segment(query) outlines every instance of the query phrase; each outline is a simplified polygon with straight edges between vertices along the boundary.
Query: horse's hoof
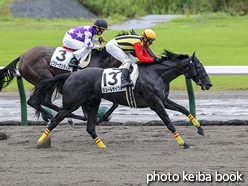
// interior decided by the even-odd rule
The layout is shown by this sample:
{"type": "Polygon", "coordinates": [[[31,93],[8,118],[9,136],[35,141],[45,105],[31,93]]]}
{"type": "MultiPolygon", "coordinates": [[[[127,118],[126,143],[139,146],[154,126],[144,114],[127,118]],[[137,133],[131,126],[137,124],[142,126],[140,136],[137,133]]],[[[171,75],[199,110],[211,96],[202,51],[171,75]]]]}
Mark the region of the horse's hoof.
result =
{"type": "Polygon", "coordinates": [[[49,135],[47,138],[36,146],[37,149],[44,148],[50,148],[51,146],[51,138],[49,135]]]}
{"type": "Polygon", "coordinates": [[[185,143],[184,143],[183,147],[184,145],[184,149],[188,149],[192,147],[191,146],[185,143]]]}
{"type": "Polygon", "coordinates": [[[68,124],[73,127],[74,127],[74,123],[72,119],[68,119],[68,124]]]}
{"type": "Polygon", "coordinates": [[[101,122],[99,118],[97,118],[96,126],[97,124],[98,126],[101,122]]]}
{"type": "Polygon", "coordinates": [[[202,128],[203,127],[198,127],[198,134],[203,135],[201,136],[205,136],[204,132],[202,128]]]}

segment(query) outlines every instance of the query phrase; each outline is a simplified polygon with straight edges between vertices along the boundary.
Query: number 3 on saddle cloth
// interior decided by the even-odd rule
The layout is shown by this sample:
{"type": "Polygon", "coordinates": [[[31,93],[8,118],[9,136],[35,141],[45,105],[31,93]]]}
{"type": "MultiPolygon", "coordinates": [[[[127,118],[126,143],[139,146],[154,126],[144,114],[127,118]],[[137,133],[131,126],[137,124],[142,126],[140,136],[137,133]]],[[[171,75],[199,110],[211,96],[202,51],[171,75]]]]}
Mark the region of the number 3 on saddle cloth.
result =
{"type": "Polygon", "coordinates": [[[134,86],[121,88],[121,77],[122,67],[118,68],[110,68],[104,69],[102,76],[101,87],[102,93],[110,93],[126,91],[126,96],[127,102],[130,108],[134,107],[137,108],[134,96],[133,91],[134,88],[139,75],[138,66],[137,64],[132,64],[131,68],[130,66],[131,71],[130,76],[130,81],[132,81],[134,85],[134,86]]]}
{"type": "MultiPolygon", "coordinates": [[[[64,47],[57,47],[55,51],[52,56],[50,63],[50,66],[64,70],[68,71],[72,71],[72,68],[68,66],[68,65],[70,61],[73,57],[73,54],[74,50],[67,48],[63,46],[64,47]]],[[[89,64],[91,57],[91,49],[90,52],[87,52],[88,56],[86,57],[85,61],[80,60],[80,64],[78,65],[82,68],[84,68],[89,64]]]]}

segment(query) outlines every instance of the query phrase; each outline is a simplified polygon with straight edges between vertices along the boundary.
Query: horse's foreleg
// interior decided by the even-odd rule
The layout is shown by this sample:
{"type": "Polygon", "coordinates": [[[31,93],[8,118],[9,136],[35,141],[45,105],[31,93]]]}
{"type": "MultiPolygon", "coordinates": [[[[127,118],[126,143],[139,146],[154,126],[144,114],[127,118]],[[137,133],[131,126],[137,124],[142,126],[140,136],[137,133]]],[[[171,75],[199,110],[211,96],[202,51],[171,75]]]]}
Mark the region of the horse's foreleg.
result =
{"type": "Polygon", "coordinates": [[[87,117],[85,116],[76,115],[71,113],[72,114],[67,115],[66,117],[80,120],[87,121],[87,117]]]}
{"type": "Polygon", "coordinates": [[[200,135],[205,136],[204,133],[204,132],[201,126],[200,127],[200,123],[190,114],[187,116],[193,124],[198,130],[198,132],[200,135]]]}
{"type": "Polygon", "coordinates": [[[176,103],[168,98],[167,99],[163,101],[164,107],[168,109],[180,112],[187,116],[197,129],[198,129],[198,133],[203,136],[204,136],[204,132],[201,126],[200,125],[200,124],[190,113],[186,108],[176,103]]]}
{"type": "Polygon", "coordinates": [[[98,147],[103,148],[107,148],[98,136],[95,129],[96,124],[97,120],[97,115],[100,103],[100,99],[96,101],[95,102],[94,104],[90,103],[82,106],[82,107],[86,112],[87,116],[88,114],[88,119],[87,123],[86,130],[91,136],[94,140],[98,146],[98,147]]]}
{"type": "Polygon", "coordinates": [[[177,141],[179,145],[184,146],[184,148],[190,148],[190,145],[189,145],[182,140],[182,139],[176,130],[173,124],[168,116],[167,112],[165,110],[164,106],[163,106],[161,102],[161,104],[157,103],[158,104],[153,104],[153,107],[150,108],[155,111],[165,124],[167,127],[173,134],[177,141]]]}
{"type": "Polygon", "coordinates": [[[112,107],[97,121],[97,124],[99,124],[104,121],[108,119],[108,118],[118,106],[118,104],[113,103],[112,107]]]}

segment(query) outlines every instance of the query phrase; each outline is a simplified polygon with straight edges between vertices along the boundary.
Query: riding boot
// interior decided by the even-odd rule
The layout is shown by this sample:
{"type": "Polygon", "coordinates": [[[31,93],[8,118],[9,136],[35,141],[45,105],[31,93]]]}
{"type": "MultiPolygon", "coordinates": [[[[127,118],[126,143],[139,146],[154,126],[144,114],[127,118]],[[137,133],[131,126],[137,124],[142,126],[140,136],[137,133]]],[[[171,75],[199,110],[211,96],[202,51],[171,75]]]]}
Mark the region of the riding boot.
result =
{"type": "Polygon", "coordinates": [[[133,86],[133,84],[134,83],[130,82],[129,78],[130,80],[129,75],[129,69],[124,68],[122,69],[121,80],[121,88],[128,87],[129,86],[133,86]]]}
{"type": "Polygon", "coordinates": [[[79,64],[78,66],[79,62],[74,56],[70,61],[68,65],[68,66],[73,68],[73,73],[75,70],[76,72],[79,67],[79,64]]]}

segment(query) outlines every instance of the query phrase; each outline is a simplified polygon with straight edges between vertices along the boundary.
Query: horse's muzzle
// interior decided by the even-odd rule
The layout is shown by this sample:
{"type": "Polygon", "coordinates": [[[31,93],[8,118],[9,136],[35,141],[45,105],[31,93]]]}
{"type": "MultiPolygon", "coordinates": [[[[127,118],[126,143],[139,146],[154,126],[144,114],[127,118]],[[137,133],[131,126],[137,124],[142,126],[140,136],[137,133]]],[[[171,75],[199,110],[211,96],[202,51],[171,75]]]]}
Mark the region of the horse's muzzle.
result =
{"type": "Polygon", "coordinates": [[[201,85],[201,89],[204,90],[208,90],[213,86],[212,83],[211,84],[201,85]]]}

